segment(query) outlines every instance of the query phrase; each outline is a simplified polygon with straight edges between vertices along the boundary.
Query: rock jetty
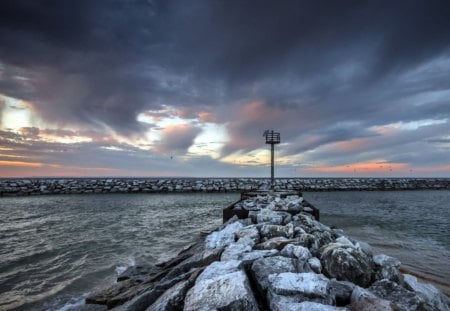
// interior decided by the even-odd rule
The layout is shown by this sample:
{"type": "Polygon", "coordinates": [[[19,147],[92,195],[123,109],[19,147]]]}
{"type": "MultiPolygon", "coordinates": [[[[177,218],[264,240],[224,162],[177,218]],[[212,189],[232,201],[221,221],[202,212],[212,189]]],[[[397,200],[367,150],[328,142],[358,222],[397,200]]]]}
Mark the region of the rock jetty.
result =
{"type": "MultiPolygon", "coordinates": [[[[145,178],[138,179],[122,178],[66,178],[60,179],[36,178],[34,179],[0,179],[0,196],[16,196],[62,194],[123,193],[152,193],[195,192],[232,192],[262,190],[270,189],[270,179],[262,178],[145,178]]],[[[450,178],[281,178],[275,180],[274,190],[280,191],[289,190],[314,191],[339,191],[352,190],[363,191],[405,190],[440,189],[450,189],[450,178]]]]}
{"type": "Polygon", "coordinates": [[[92,304],[99,304],[98,308],[128,311],[143,310],[183,310],[187,311],[216,310],[275,310],[282,311],[299,310],[320,311],[343,310],[450,310],[448,297],[434,286],[420,282],[413,275],[403,274],[398,270],[401,264],[397,259],[382,254],[374,255],[369,244],[354,240],[338,229],[333,229],[317,221],[307,211],[291,208],[300,204],[301,197],[294,195],[281,198],[274,194],[254,198],[243,203],[260,209],[252,211],[246,219],[233,218],[169,261],[154,265],[131,267],[120,276],[115,284],[88,297],[84,308],[92,308],[92,304]]]}

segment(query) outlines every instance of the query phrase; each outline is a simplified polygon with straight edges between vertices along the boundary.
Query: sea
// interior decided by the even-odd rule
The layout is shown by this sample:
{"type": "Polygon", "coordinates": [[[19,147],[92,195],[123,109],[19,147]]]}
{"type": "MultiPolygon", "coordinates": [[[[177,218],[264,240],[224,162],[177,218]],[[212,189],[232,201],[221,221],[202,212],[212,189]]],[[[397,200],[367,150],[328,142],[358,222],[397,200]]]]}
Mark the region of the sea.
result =
{"type": "MultiPolygon", "coordinates": [[[[195,241],[201,231],[211,230],[222,223],[222,210],[240,198],[238,193],[215,194],[195,193],[191,194],[113,194],[91,195],[61,195],[0,198],[0,310],[74,310],[81,306],[89,294],[114,283],[117,275],[133,264],[154,263],[172,258],[182,249],[195,241]]],[[[351,238],[369,243],[376,253],[383,253],[400,259],[405,270],[425,278],[447,291],[450,287],[450,191],[396,191],[390,192],[304,192],[304,198],[320,209],[322,223],[343,229],[351,238]]]]}

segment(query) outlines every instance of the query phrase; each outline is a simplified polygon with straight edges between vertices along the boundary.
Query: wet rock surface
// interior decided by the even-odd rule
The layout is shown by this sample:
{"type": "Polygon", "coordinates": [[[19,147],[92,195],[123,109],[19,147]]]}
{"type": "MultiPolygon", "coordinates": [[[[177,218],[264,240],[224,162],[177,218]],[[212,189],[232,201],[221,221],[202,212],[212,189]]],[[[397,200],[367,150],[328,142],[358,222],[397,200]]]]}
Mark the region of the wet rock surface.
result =
{"type": "Polygon", "coordinates": [[[275,193],[272,197],[259,197],[243,202],[246,208],[253,209],[249,219],[243,220],[233,218],[203,239],[199,238],[198,243],[183,251],[175,258],[163,263],[130,268],[118,278],[117,283],[86,298],[87,304],[98,304],[114,310],[306,310],[449,310],[449,300],[442,292],[432,285],[420,282],[413,276],[400,274],[399,269],[400,263],[397,259],[384,255],[373,255],[370,246],[365,243],[353,240],[341,230],[331,229],[317,221],[302,210],[292,212],[293,207],[299,207],[300,196],[277,197],[275,193]]]}

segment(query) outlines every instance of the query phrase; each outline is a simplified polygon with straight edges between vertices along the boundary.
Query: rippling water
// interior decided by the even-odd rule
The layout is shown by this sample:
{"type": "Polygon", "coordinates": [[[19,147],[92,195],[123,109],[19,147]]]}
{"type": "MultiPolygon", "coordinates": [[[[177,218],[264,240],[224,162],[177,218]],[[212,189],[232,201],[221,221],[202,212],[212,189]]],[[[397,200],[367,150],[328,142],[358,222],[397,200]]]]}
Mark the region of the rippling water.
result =
{"type": "MultiPolygon", "coordinates": [[[[221,223],[222,209],[238,199],[239,194],[187,194],[141,195],[112,194],[108,195],[79,195],[0,198],[0,310],[68,310],[82,303],[85,296],[94,289],[114,282],[117,272],[130,265],[144,261],[152,262],[171,257],[194,240],[200,230],[215,228],[221,223]]],[[[399,258],[407,268],[416,273],[427,276],[448,287],[450,278],[450,237],[449,233],[450,205],[450,191],[407,191],[403,192],[334,192],[304,193],[305,198],[320,208],[322,223],[342,228],[352,237],[370,243],[377,251],[399,258]]]]}
{"type": "Polygon", "coordinates": [[[400,259],[404,267],[410,271],[434,282],[442,288],[446,293],[450,295],[450,191],[396,191],[394,192],[328,192],[304,193],[304,197],[314,205],[320,208],[321,221],[325,224],[343,229],[353,238],[369,243],[377,253],[384,253],[400,259]]]}
{"type": "Polygon", "coordinates": [[[79,195],[0,198],[0,310],[67,310],[83,301],[83,297],[95,288],[114,281],[117,271],[127,266],[144,261],[153,262],[174,256],[185,246],[192,242],[201,230],[214,228],[220,224],[222,219],[222,209],[238,199],[238,194],[199,194],[129,195],[116,194],[114,195],[79,195]]]}

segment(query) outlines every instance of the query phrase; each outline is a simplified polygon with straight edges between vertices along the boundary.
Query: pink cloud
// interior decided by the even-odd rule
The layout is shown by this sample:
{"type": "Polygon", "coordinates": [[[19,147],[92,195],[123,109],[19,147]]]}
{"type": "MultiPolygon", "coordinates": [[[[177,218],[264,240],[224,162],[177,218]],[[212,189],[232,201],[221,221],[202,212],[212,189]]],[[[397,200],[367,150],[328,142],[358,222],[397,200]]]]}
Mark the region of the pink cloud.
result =
{"type": "Polygon", "coordinates": [[[178,124],[165,127],[162,131],[162,135],[160,143],[157,146],[157,150],[161,153],[186,153],[188,148],[192,145],[194,140],[196,136],[200,133],[201,129],[195,126],[186,124],[178,124]]]}

